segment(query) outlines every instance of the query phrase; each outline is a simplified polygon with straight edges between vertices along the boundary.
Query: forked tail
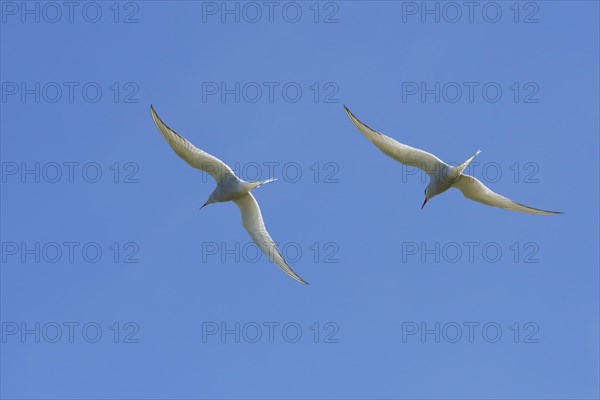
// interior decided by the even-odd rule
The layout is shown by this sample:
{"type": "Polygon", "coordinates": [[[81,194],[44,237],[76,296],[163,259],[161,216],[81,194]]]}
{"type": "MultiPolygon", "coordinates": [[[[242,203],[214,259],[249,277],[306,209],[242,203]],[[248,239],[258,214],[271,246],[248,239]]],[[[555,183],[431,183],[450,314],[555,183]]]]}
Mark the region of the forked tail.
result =
{"type": "Polygon", "coordinates": [[[254,182],[252,182],[253,186],[253,189],[261,186],[267,183],[270,183],[277,180],[276,178],[270,178],[264,181],[254,182]]]}
{"type": "Polygon", "coordinates": [[[476,150],[478,151],[474,155],[464,162],[456,167],[459,177],[462,173],[468,166],[472,161],[481,151],[480,150],[476,150]]]}

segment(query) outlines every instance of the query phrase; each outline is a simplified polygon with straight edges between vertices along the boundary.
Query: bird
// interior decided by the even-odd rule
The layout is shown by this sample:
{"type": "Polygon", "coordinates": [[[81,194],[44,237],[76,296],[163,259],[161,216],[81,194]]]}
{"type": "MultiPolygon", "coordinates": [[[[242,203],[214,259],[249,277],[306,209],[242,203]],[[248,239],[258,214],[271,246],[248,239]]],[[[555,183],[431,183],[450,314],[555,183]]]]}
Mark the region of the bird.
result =
{"type": "Polygon", "coordinates": [[[346,113],[352,122],[364,136],[385,154],[400,163],[419,168],[428,174],[430,181],[425,190],[425,199],[422,205],[421,209],[434,197],[453,187],[459,189],[466,198],[491,206],[524,213],[549,215],[554,214],[562,214],[562,212],[550,211],[529,207],[511,200],[494,192],[474,177],[462,173],[480,152],[480,149],[474,155],[458,166],[450,166],[429,152],[400,143],[394,139],[374,130],[362,122],[344,105],[346,113]]]}
{"type": "Polygon", "coordinates": [[[232,169],[225,163],[216,157],[199,149],[165,124],[156,113],[152,104],[150,108],[153,120],[159,131],[177,155],[192,167],[209,173],[216,180],[217,186],[200,209],[210,204],[223,202],[232,201],[240,208],[242,223],[252,240],[269,259],[294,280],[304,284],[309,284],[293,271],[284,258],[266,229],[259,205],[250,191],[267,183],[273,182],[276,178],[271,178],[263,181],[253,182],[245,181],[236,176],[232,169]]]}

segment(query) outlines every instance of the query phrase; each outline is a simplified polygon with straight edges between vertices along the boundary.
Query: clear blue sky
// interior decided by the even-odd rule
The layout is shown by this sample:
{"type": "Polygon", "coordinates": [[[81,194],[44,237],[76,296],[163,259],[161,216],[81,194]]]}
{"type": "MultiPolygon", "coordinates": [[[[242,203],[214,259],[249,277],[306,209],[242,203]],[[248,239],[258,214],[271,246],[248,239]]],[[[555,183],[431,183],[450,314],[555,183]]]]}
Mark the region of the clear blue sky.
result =
{"type": "Polygon", "coordinates": [[[552,398],[599,398],[599,180],[599,35],[597,2],[478,3],[473,9],[453,3],[390,2],[255,3],[187,2],[77,3],[72,9],[59,3],[2,2],[1,44],[1,322],[1,398],[552,398]],[[257,260],[234,204],[216,204],[199,211],[215,184],[177,158],[158,133],[149,114],[150,103],[168,124],[201,148],[236,166],[246,179],[279,179],[254,191],[272,237],[283,246],[294,270],[312,285],[299,285],[262,257],[257,260]],[[466,201],[456,189],[434,199],[420,211],[426,180],[378,152],[347,119],[343,103],[367,124],[407,144],[427,149],[446,161],[460,163],[481,149],[474,174],[496,191],[528,206],[566,212],[557,216],[525,215],[466,201]]]}

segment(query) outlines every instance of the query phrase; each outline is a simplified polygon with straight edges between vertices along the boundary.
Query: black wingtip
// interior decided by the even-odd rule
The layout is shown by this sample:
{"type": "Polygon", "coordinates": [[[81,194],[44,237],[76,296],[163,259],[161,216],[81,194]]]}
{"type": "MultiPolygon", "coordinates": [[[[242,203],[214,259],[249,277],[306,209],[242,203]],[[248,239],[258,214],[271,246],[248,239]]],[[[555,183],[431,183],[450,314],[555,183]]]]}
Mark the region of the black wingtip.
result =
{"type": "Polygon", "coordinates": [[[382,134],[369,126],[356,117],[344,104],[344,107],[349,117],[354,125],[360,130],[360,128],[354,120],[355,120],[361,125],[378,135],[382,135],[382,134]]]}
{"type": "Polygon", "coordinates": [[[534,210],[539,211],[546,213],[550,215],[560,214],[564,214],[564,212],[560,212],[554,211],[545,210],[527,206],[523,204],[516,202],[514,202],[514,203],[526,208],[534,210]]]}
{"type": "Polygon", "coordinates": [[[153,105],[150,106],[151,113],[153,118],[157,119],[160,123],[168,127],[163,120],[162,120],[153,107],[153,105]]]}
{"type": "Polygon", "coordinates": [[[153,118],[158,118],[162,123],[162,119],[161,121],[160,118],[154,108],[152,104],[150,106],[151,116],[152,114],[153,118]]]}

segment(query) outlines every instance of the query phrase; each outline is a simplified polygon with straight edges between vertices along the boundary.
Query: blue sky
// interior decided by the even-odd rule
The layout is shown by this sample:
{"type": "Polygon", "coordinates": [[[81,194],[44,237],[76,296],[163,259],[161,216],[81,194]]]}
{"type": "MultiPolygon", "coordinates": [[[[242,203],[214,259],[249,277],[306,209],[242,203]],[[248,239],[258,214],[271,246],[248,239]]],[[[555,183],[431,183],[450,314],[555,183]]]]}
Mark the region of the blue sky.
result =
{"type": "Polygon", "coordinates": [[[599,258],[598,251],[599,13],[598,2],[479,2],[470,9],[461,2],[273,2],[106,2],[78,3],[71,9],[60,3],[1,2],[1,61],[1,318],[0,395],[4,398],[544,398],[599,398],[599,258]],[[271,235],[281,246],[296,272],[312,285],[299,285],[258,254],[241,226],[238,208],[229,202],[199,209],[215,186],[211,179],[189,167],[173,153],[151,122],[150,103],[170,126],[201,148],[229,163],[246,179],[279,179],[254,191],[271,235]],[[473,174],[497,192],[529,206],[566,212],[557,216],[526,215],[488,207],[464,199],[456,189],[434,199],[420,211],[426,179],[379,153],[348,120],[341,104],[345,104],[364,122],[404,143],[431,151],[447,162],[460,163],[480,149],[473,174]]]}

